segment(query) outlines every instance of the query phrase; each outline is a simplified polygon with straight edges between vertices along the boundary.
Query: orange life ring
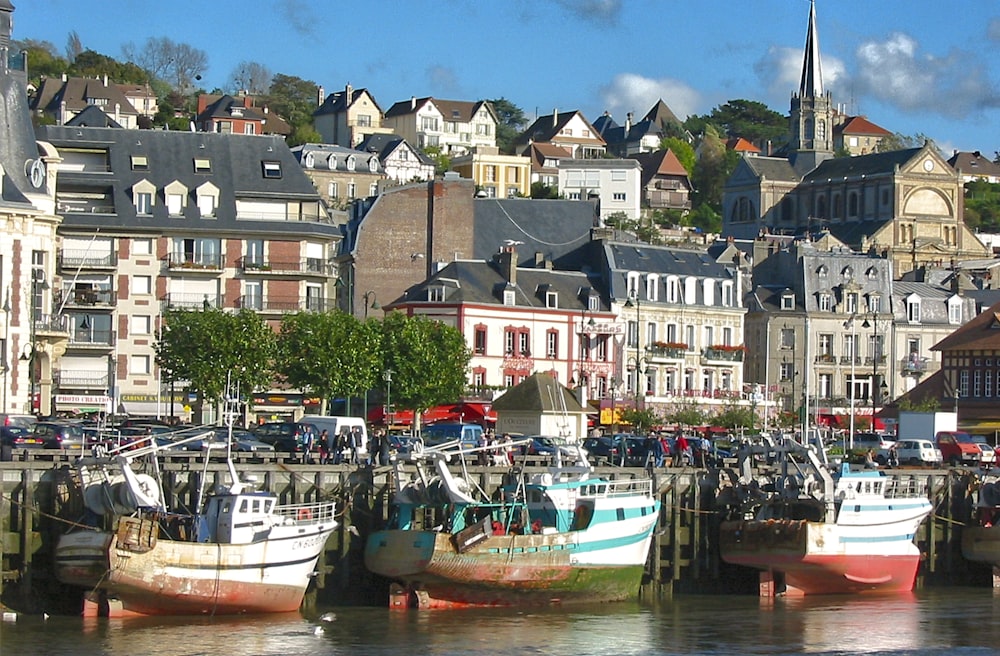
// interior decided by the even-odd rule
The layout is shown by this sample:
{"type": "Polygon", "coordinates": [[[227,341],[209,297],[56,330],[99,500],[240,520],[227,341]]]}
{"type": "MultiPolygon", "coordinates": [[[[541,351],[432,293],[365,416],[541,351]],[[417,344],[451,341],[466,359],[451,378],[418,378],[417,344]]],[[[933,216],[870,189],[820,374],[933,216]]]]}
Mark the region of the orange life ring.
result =
{"type": "Polygon", "coordinates": [[[301,521],[307,521],[312,519],[312,514],[310,510],[306,508],[303,508],[298,511],[297,519],[301,521]]]}

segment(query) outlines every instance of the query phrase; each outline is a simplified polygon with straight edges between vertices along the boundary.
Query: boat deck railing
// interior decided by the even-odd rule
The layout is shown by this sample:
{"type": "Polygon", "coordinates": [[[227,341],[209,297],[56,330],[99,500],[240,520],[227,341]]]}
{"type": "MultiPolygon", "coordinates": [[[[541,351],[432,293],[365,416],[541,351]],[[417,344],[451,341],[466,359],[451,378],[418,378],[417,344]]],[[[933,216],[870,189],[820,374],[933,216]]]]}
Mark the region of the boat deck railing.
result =
{"type": "Polygon", "coordinates": [[[583,496],[596,497],[600,498],[645,495],[652,495],[652,479],[636,479],[626,480],[622,479],[587,483],[581,486],[579,493],[583,496]]]}
{"type": "Polygon", "coordinates": [[[284,518],[295,520],[300,523],[329,523],[335,519],[336,510],[336,506],[335,502],[329,501],[317,502],[296,504],[280,505],[276,507],[275,513],[284,518]]]}
{"type": "Polygon", "coordinates": [[[927,495],[926,485],[920,482],[915,477],[886,479],[884,495],[887,498],[911,498],[925,496],[927,495]]]}

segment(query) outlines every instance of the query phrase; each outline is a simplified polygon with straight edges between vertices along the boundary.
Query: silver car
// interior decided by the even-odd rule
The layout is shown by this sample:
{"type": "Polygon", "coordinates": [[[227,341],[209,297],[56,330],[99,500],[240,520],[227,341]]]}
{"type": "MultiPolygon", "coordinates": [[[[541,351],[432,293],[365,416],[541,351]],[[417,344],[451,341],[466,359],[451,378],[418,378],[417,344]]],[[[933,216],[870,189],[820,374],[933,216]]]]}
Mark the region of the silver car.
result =
{"type": "MultiPolygon", "coordinates": [[[[895,447],[897,458],[900,464],[911,465],[938,466],[943,461],[941,452],[931,440],[917,439],[904,439],[896,442],[895,447]]],[[[880,462],[883,457],[881,453],[879,458],[880,462]]]]}

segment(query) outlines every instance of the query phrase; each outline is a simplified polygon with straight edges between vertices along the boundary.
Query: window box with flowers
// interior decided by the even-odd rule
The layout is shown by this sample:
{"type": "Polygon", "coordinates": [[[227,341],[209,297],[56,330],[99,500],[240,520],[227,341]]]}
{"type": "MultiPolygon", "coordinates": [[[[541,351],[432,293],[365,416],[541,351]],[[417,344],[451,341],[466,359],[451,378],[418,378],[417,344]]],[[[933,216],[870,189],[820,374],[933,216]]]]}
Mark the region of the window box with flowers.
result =
{"type": "Polygon", "coordinates": [[[735,361],[743,361],[746,347],[742,345],[732,345],[718,344],[705,348],[704,357],[710,360],[735,361]]]}
{"type": "Polygon", "coordinates": [[[652,356],[657,357],[671,358],[675,359],[684,357],[684,355],[688,350],[687,344],[682,342],[675,342],[655,341],[646,347],[647,352],[652,356]]]}

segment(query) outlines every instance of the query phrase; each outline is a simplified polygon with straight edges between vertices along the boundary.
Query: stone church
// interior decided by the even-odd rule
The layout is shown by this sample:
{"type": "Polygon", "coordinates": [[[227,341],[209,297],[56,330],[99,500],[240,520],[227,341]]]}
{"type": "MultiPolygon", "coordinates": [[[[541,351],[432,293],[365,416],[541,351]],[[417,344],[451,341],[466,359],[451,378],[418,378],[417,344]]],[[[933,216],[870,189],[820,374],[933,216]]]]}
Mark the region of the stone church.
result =
{"type": "Polygon", "coordinates": [[[786,157],[744,156],[725,185],[723,204],[723,236],[751,240],[763,234],[781,234],[805,237],[825,233],[855,251],[881,255],[892,260],[894,278],[924,266],[945,267],[955,260],[983,258],[992,254],[963,222],[963,184],[960,176],[931,144],[925,143],[922,147],[850,157],[835,157],[834,130],[838,116],[830,91],[824,91],[814,1],[811,5],[799,90],[792,96],[790,110],[790,140],[786,157]]]}

